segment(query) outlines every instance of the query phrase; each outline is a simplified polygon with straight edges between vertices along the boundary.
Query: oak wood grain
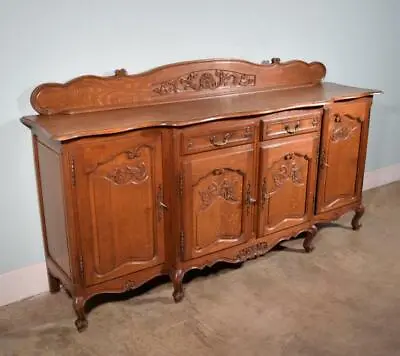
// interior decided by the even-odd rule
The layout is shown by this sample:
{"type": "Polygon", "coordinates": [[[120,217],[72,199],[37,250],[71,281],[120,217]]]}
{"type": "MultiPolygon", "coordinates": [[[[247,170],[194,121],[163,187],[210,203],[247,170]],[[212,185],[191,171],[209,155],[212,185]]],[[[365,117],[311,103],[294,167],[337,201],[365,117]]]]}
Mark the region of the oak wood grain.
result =
{"type": "Polygon", "coordinates": [[[230,118],[261,115],[283,110],[308,107],[317,107],[333,101],[355,98],[371,95],[380,91],[374,90],[350,87],[332,83],[325,83],[309,87],[278,90],[270,90],[245,94],[216,97],[126,109],[68,115],[51,115],[27,116],[20,120],[35,132],[40,132],[46,137],[55,141],[64,141],[82,137],[117,133],[142,128],[158,126],[167,127],[178,127],[230,118]]]}
{"type": "Polygon", "coordinates": [[[299,134],[293,137],[272,140],[264,142],[261,147],[259,190],[259,236],[263,236],[310,220],[313,214],[313,200],[315,192],[317,153],[319,138],[319,132],[304,134],[299,134]]]}
{"type": "Polygon", "coordinates": [[[366,133],[368,126],[370,106],[373,101],[368,97],[355,100],[334,103],[326,107],[324,118],[323,133],[319,167],[319,190],[317,211],[322,212],[349,204],[361,197],[361,192],[362,178],[359,177],[364,173],[366,142],[367,137],[366,133]]]}
{"type": "Polygon", "coordinates": [[[276,57],[269,66],[234,60],[193,61],[165,66],[131,77],[123,70],[108,78],[89,76],[79,77],[65,84],[44,84],[35,89],[32,95],[32,104],[42,115],[24,117],[20,120],[32,130],[43,235],[50,290],[57,293],[61,283],[73,298],[72,304],[77,316],[76,326],[80,332],[88,326],[84,308],[87,300],[97,294],[131,290],[159,275],[170,275],[173,287],[173,298],[177,303],[184,298],[183,277],[188,270],[212,265],[220,261],[238,263],[263,255],[280,242],[304,233],[304,251],[311,252],[314,248],[312,242],[317,230],[316,223],[333,221],[348,211],[355,211],[351,226],[356,230],[361,227],[360,220],[365,210],[362,204],[362,186],[365,163],[372,96],[380,91],[320,82],[326,73],[323,64],[297,61],[282,63],[276,57]]]}
{"type": "Polygon", "coordinates": [[[60,113],[72,113],[99,111],[110,109],[125,108],[165,102],[178,101],[224,94],[246,92],[274,87],[275,88],[292,87],[317,84],[325,75],[326,69],[322,63],[316,62],[308,63],[296,60],[283,63],[277,62],[270,64],[257,64],[242,60],[226,59],[210,59],[176,63],[163,66],[135,75],[128,75],[125,69],[116,70],[114,76],[104,77],[89,75],[78,77],[64,84],[56,83],[46,83],[36,87],[31,96],[31,104],[38,113],[48,115],[60,113]]]}

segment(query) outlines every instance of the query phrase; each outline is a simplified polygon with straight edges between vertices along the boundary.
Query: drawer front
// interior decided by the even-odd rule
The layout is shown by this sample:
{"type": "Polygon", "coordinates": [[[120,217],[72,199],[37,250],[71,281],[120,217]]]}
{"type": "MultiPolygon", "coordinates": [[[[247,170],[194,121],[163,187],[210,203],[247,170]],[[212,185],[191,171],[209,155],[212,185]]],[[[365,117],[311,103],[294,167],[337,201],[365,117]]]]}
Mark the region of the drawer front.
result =
{"type": "Polygon", "coordinates": [[[320,130],[323,111],[323,109],[311,109],[309,110],[291,110],[273,114],[265,116],[265,117],[262,121],[262,140],[267,140],[281,137],[285,137],[320,130]]]}
{"type": "Polygon", "coordinates": [[[254,119],[250,120],[215,122],[187,128],[182,130],[181,137],[181,148],[182,154],[190,154],[207,151],[228,147],[240,145],[254,142],[255,138],[256,122],[254,119]]]}

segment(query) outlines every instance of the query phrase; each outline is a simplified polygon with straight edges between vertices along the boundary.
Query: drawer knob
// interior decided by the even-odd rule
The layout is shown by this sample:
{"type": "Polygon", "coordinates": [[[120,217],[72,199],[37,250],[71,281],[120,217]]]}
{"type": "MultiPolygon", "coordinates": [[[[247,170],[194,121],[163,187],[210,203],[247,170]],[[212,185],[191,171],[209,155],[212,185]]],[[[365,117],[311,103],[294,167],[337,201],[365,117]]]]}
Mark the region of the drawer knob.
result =
{"type": "Polygon", "coordinates": [[[210,143],[215,146],[218,147],[224,146],[224,145],[228,144],[230,137],[231,139],[232,134],[230,133],[226,133],[221,141],[217,141],[217,140],[216,136],[214,136],[210,137],[210,143]]]}
{"type": "Polygon", "coordinates": [[[285,125],[284,128],[287,133],[291,134],[295,134],[300,127],[300,123],[299,121],[292,127],[288,124],[285,125]]]}

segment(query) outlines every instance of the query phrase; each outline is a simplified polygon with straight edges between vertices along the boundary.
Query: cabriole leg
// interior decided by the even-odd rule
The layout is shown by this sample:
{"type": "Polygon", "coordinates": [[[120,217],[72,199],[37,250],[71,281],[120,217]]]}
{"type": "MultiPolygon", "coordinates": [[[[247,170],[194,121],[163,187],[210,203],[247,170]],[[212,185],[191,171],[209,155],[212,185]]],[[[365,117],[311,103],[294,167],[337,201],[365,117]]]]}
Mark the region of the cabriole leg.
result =
{"type": "Polygon", "coordinates": [[[352,228],[354,230],[359,230],[362,225],[361,226],[360,220],[362,216],[363,216],[365,211],[365,207],[362,205],[361,205],[355,209],[355,214],[351,222],[352,228]]]}
{"type": "Polygon", "coordinates": [[[173,284],[174,289],[173,294],[174,301],[177,303],[181,301],[183,299],[184,295],[183,285],[182,283],[184,274],[183,270],[179,269],[172,272],[171,277],[173,284]]]}
{"type": "Polygon", "coordinates": [[[77,316],[77,318],[75,322],[75,325],[78,331],[81,332],[85,330],[88,326],[88,322],[86,318],[84,307],[86,300],[82,297],[75,297],[73,301],[73,307],[77,316]]]}
{"type": "Polygon", "coordinates": [[[318,230],[316,226],[314,224],[308,231],[307,229],[307,234],[304,240],[303,245],[305,252],[308,253],[312,252],[315,248],[315,247],[312,242],[317,233],[318,230]]]}

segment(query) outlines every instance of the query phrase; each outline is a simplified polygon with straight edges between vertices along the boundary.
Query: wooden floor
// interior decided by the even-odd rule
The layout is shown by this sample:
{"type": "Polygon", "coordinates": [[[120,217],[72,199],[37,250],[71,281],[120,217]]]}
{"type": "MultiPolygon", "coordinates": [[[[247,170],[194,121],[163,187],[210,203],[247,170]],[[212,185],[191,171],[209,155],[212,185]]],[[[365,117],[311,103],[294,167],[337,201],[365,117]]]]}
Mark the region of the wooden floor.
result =
{"type": "Polygon", "coordinates": [[[264,356],[287,355],[327,356],[336,355],[389,356],[400,355],[400,181],[365,193],[366,212],[361,230],[355,233],[349,228],[351,214],[345,216],[335,225],[324,226],[315,240],[317,248],[312,254],[302,253],[301,240],[291,240],[262,258],[245,263],[241,268],[224,265],[198,273],[189,273],[185,299],[179,304],[174,304],[171,297],[172,286],[161,278],[136,292],[118,297],[97,299],[89,315],[89,329],[81,334],[77,333],[73,324],[74,316],[68,296],[64,292],[53,295],[45,294],[0,308],[0,355],[136,355],[140,356],[217,355],[264,356]]]}

